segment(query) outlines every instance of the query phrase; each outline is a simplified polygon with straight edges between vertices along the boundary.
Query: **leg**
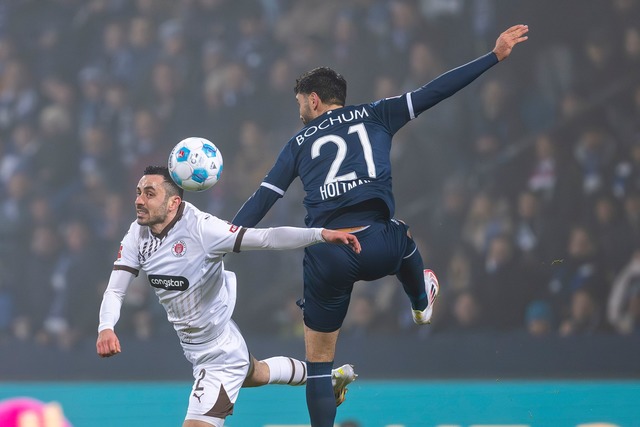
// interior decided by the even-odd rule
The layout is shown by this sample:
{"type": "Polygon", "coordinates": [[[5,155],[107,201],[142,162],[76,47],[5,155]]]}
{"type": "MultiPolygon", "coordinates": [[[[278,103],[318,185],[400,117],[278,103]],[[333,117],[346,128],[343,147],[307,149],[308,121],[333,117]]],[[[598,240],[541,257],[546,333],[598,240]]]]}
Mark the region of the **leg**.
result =
{"type": "Polygon", "coordinates": [[[401,283],[405,292],[411,303],[412,309],[417,310],[423,310],[427,307],[428,303],[427,295],[425,291],[424,278],[424,264],[418,249],[412,239],[408,238],[410,241],[408,253],[403,259],[398,272],[396,276],[401,283]]]}
{"type": "Polygon", "coordinates": [[[304,299],[303,306],[305,343],[307,363],[307,376],[306,399],[312,427],[332,427],[336,416],[336,403],[340,402],[334,393],[331,377],[336,344],[339,331],[347,311],[355,276],[358,270],[358,258],[337,245],[315,245],[305,249],[304,272],[304,299]]]}
{"type": "Polygon", "coordinates": [[[207,422],[196,420],[185,420],[182,427],[221,427],[225,424],[223,419],[215,418],[217,419],[211,418],[211,422],[207,422]]]}
{"type": "Polygon", "coordinates": [[[251,367],[242,387],[253,387],[262,386],[268,384],[280,384],[297,386],[305,384],[307,376],[305,363],[299,360],[288,357],[278,356],[259,361],[251,355],[251,367]]]}
{"type": "Polygon", "coordinates": [[[433,306],[439,292],[439,284],[436,276],[434,272],[428,269],[421,270],[423,265],[418,253],[404,260],[397,276],[401,282],[405,291],[411,303],[412,315],[414,323],[421,325],[430,323],[433,312],[433,306]]]}
{"type": "Polygon", "coordinates": [[[200,427],[207,426],[222,427],[227,416],[233,414],[234,406],[242,385],[250,370],[250,353],[239,330],[233,321],[229,321],[228,325],[222,333],[214,340],[206,344],[183,345],[185,356],[192,363],[194,382],[189,394],[189,401],[184,426],[191,427],[200,427]]]}
{"type": "Polygon", "coordinates": [[[305,325],[305,342],[308,372],[306,395],[312,427],[332,427],[336,416],[336,404],[331,377],[336,344],[339,330],[332,332],[317,332],[305,325]]]}
{"type": "MultiPolygon", "coordinates": [[[[277,356],[260,361],[252,357],[252,366],[243,384],[243,387],[256,387],[271,384],[278,384],[294,386],[306,385],[307,381],[307,367],[306,363],[289,357],[277,356]]],[[[355,372],[352,364],[346,364],[332,370],[332,385],[336,406],[338,406],[344,402],[346,398],[347,386],[354,381],[358,376],[355,372]]]]}
{"type": "Polygon", "coordinates": [[[425,270],[423,262],[418,249],[407,228],[406,235],[407,244],[405,253],[396,276],[402,284],[404,290],[410,301],[412,310],[412,316],[416,324],[426,324],[430,323],[433,309],[433,304],[439,292],[439,284],[435,274],[430,270],[425,270]]]}
{"type": "Polygon", "coordinates": [[[334,359],[337,340],[339,333],[339,329],[333,332],[321,332],[315,331],[305,325],[304,331],[306,354],[307,361],[314,362],[332,362],[334,359]]]}

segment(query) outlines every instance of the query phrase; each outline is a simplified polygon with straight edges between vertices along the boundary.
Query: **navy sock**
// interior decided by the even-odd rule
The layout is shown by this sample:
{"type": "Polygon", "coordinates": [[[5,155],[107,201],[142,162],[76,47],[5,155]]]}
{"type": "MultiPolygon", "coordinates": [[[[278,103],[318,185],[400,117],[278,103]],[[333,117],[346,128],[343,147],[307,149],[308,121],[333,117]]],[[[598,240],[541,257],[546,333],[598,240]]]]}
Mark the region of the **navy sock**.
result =
{"type": "Polygon", "coordinates": [[[336,415],[336,405],[331,378],[332,372],[333,362],[307,362],[307,376],[306,395],[307,405],[312,427],[333,427],[336,415]]]}
{"type": "Polygon", "coordinates": [[[405,292],[410,300],[411,305],[414,310],[424,310],[428,304],[428,300],[425,289],[424,276],[424,265],[420,254],[417,248],[410,257],[404,259],[396,276],[402,284],[405,292]]]}

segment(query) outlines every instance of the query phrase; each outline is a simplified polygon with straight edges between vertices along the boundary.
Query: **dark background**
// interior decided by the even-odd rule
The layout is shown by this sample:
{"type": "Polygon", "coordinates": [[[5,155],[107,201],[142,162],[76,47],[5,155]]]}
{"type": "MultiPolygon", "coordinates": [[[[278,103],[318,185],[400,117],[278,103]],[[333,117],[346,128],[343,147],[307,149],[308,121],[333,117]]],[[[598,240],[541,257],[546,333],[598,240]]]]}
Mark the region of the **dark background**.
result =
{"type": "MultiPolygon", "coordinates": [[[[332,66],[347,78],[349,103],[369,102],[415,89],[441,74],[490,51],[498,35],[512,24],[529,24],[530,39],[474,83],[403,128],[394,138],[393,161],[397,216],[409,223],[428,267],[439,273],[442,289],[432,326],[418,327],[411,323],[408,302],[394,276],[369,284],[357,284],[338,347],[337,361],[352,361],[369,378],[496,377],[637,377],[640,284],[640,2],[636,0],[588,1],[411,0],[322,2],[275,0],[236,2],[229,0],[18,0],[0,4],[0,379],[183,379],[189,376],[178,341],[143,276],[131,286],[117,327],[124,353],[106,362],[97,358],[94,350],[99,303],[121,240],[134,216],[135,186],[146,164],[165,164],[171,147],[186,136],[204,136],[221,148],[225,162],[222,180],[208,192],[187,194],[186,199],[221,218],[230,219],[258,185],[285,142],[301,127],[292,88],[298,74],[320,65],[332,66]]],[[[234,316],[257,358],[284,353],[303,358],[301,315],[294,302],[301,296],[301,251],[230,254],[225,262],[239,277],[238,302],[234,316]]],[[[302,191],[297,181],[260,225],[303,225],[302,191]]]]}

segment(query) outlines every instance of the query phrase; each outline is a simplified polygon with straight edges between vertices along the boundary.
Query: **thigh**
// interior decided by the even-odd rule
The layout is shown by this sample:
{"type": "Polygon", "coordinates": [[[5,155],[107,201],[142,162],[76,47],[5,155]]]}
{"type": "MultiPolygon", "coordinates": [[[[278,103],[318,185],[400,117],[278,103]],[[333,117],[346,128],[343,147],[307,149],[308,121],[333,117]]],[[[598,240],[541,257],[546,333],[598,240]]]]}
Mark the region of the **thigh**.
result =
{"type": "Polygon", "coordinates": [[[398,271],[403,259],[407,254],[413,244],[412,240],[408,237],[408,227],[403,223],[395,220],[391,220],[382,224],[377,224],[376,228],[371,230],[361,238],[362,251],[360,255],[360,272],[356,280],[373,281],[389,275],[395,275],[398,271]]]}
{"type": "Polygon", "coordinates": [[[207,345],[191,346],[185,346],[185,354],[193,365],[194,383],[190,393],[186,419],[206,422],[215,426],[218,425],[216,419],[223,419],[232,414],[235,402],[249,369],[250,363],[250,356],[245,342],[239,330],[233,321],[230,321],[228,328],[221,336],[207,345]]]}
{"type": "Polygon", "coordinates": [[[304,271],[304,301],[303,308],[305,325],[314,331],[327,333],[336,331],[340,328],[347,312],[354,283],[361,280],[372,281],[389,275],[396,274],[411,242],[407,234],[407,228],[403,223],[394,220],[372,224],[366,229],[356,234],[362,246],[362,252],[358,255],[344,245],[319,244],[306,248],[303,267],[304,271]]]}
{"type": "Polygon", "coordinates": [[[305,325],[315,331],[322,332],[332,332],[340,328],[348,307],[351,292],[359,270],[359,261],[355,253],[344,245],[319,244],[306,248],[303,265],[304,297],[302,308],[305,325]]]}

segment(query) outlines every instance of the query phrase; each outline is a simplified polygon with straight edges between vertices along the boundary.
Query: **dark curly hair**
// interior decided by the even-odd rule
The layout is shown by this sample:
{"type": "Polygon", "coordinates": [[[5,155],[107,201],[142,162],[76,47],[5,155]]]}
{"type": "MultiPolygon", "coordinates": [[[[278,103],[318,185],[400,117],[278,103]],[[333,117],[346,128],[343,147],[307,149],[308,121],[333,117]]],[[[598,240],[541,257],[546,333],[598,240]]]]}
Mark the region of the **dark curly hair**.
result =
{"type": "Polygon", "coordinates": [[[183,198],[184,190],[174,182],[167,167],[163,166],[151,166],[146,167],[142,175],[162,175],[166,184],[165,187],[167,190],[167,197],[177,195],[181,198],[183,198]]]}
{"type": "Polygon", "coordinates": [[[328,104],[336,104],[341,106],[345,106],[347,91],[347,83],[344,77],[329,67],[318,67],[303,74],[296,80],[296,84],[294,90],[294,94],[308,94],[315,92],[323,103],[328,104]]]}

